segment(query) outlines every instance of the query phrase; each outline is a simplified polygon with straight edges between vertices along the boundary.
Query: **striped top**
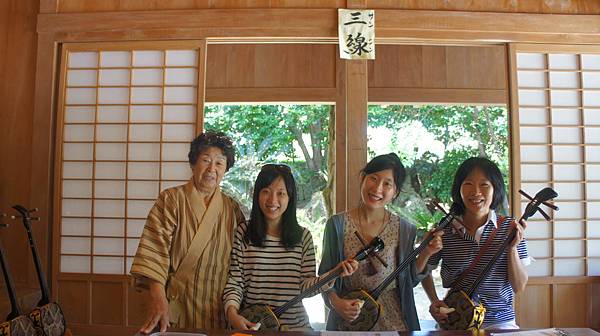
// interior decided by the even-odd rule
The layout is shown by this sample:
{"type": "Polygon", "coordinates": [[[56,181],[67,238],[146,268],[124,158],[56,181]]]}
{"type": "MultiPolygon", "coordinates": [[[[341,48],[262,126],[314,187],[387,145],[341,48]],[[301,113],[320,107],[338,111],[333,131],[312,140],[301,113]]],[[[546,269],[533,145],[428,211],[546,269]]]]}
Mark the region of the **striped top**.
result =
{"type": "MultiPolygon", "coordinates": [[[[486,242],[490,235],[497,226],[497,222],[500,217],[496,215],[495,211],[491,210],[486,224],[479,227],[474,236],[469,235],[464,227],[455,221],[453,225],[449,225],[444,229],[443,242],[443,249],[431,257],[428,262],[428,270],[436,268],[441,259],[442,262],[441,273],[444,288],[450,288],[465,269],[469,267],[472,261],[478,254],[480,249],[486,242]]],[[[486,277],[480,284],[478,289],[475,293],[483,303],[486,309],[484,327],[499,323],[515,320],[515,313],[512,306],[514,297],[513,290],[508,279],[508,254],[505,250],[500,256],[486,277]]],[[[466,292],[486,265],[491,259],[510,232],[512,218],[506,216],[504,221],[499,224],[497,233],[493,241],[470,272],[455,286],[466,292]]],[[[518,255],[524,265],[528,265],[532,261],[528,255],[526,241],[522,240],[517,246],[518,255]]]]}
{"type": "MultiPolygon", "coordinates": [[[[308,230],[304,227],[301,242],[292,248],[286,250],[279,237],[267,235],[263,247],[254,246],[244,241],[244,237],[247,227],[247,223],[241,223],[236,231],[230,264],[229,277],[223,293],[223,299],[225,312],[232,305],[239,309],[241,305],[266,304],[272,307],[279,307],[319,280],[316,276],[315,255],[312,237],[308,230]]],[[[282,327],[286,327],[290,330],[310,328],[310,323],[302,302],[298,302],[281,315],[280,320],[282,327]]]]}

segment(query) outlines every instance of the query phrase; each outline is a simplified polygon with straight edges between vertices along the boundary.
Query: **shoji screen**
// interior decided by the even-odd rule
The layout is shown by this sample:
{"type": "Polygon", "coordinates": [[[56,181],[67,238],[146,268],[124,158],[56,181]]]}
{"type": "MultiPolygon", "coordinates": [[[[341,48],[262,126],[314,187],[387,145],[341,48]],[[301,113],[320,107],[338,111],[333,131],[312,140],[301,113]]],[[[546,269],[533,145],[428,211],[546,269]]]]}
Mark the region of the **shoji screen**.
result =
{"type": "Polygon", "coordinates": [[[147,214],[160,190],[187,181],[191,174],[187,160],[189,145],[197,130],[199,45],[153,43],[151,48],[133,45],[128,46],[66,45],[63,53],[57,136],[56,222],[59,230],[56,234],[58,245],[57,249],[58,273],[83,273],[126,274],[129,270],[147,214]]]}
{"type": "MultiPolygon", "coordinates": [[[[519,150],[515,151],[520,188],[533,193],[545,186],[552,186],[559,194],[556,204],[561,210],[551,213],[553,219],[548,223],[538,215],[530,220],[526,235],[529,242],[530,253],[537,261],[528,268],[530,276],[587,276],[600,275],[600,48],[578,46],[574,48],[525,45],[516,45],[512,51],[513,69],[517,75],[513,83],[513,97],[518,98],[512,103],[516,125],[515,144],[519,150]]],[[[521,198],[521,210],[527,202],[526,198],[521,198]]]]}

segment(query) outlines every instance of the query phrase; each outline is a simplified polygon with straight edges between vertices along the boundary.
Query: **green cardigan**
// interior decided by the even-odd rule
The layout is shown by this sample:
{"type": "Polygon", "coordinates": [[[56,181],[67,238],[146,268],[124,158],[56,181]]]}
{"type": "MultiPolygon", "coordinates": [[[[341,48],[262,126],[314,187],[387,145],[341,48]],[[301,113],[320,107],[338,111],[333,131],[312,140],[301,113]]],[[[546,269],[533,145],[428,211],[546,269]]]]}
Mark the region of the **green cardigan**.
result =
{"type": "MultiPolygon", "coordinates": [[[[340,262],[347,258],[344,254],[344,237],[345,213],[334,215],[327,221],[324,233],[323,244],[323,254],[318,273],[321,275],[333,268],[340,262]]],[[[417,275],[416,268],[414,260],[410,266],[410,268],[403,271],[396,280],[396,291],[399,296],[407,329],[411,331],[420,330],[420,327],[415,305],[413,291],[413,287],[419,283],[427,273],[425,271],[417,275]]],[[[398,262],[401,263],[407,255],[413,251],[416,232],[416,227],[408,222],[401,218],[400,223],[398,253],[399,258],[398,262]]],[[[326,328],[331,331],[334,327],[331,321],[332,308],[328,298],[327,293],[322,293],[323,299],[330,310],[326,328]]],[[[338,293],[342,293],[346,291],[344,278],[338,278],[335,283],[333,289],[338,293]]]]}

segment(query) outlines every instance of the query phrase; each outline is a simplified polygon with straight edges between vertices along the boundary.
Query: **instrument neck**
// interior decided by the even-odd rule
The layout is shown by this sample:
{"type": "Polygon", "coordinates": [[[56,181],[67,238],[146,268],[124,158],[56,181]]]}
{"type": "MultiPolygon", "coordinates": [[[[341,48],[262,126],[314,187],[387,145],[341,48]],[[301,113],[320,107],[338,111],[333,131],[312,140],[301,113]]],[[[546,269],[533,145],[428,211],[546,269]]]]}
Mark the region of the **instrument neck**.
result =
{"type": "Polygon", "coordinates": [[[49,303],[49,291],[42,267],[41,263],[35,242],[31,231],[31,227],[29,218],[23,218],[23,223],[25,227],[28,236],[29,244],[32,254],[41,291],[41,298],[39,302],[38,301],[38,306],[42,306],[49,303]]]}
{"type": "Polygon", "coordinates": [[[9,321],[13,319],[22,314],[22,312],[19,306],[16,296],[16,292],[13,283],[11,274],[5,259],[4,250],[2,246],[0,246],[0,265],[2,269],[7,290],[9,298],[11,305],[11,311],[5,320],[9,321]]]}

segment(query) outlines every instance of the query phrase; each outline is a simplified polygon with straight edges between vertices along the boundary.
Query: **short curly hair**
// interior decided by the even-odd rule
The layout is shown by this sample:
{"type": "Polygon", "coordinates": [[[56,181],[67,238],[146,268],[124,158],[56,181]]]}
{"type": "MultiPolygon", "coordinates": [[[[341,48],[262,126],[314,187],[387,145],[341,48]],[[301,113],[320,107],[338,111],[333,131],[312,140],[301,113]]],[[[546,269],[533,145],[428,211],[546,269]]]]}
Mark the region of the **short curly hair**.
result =
{"type": "Polygon", "coordinates": [[[195,165],[201,152],[210,147],[216,147],[220,149],[226,157],[227,161],[226,166],[226,172],[234,165],[235,159],[235,152],[232,141],[224,132],[210,131],[206,131],[196,137],[190,144],[190,149],[188,155],[188,160],[191,165],[195,165]]]}

